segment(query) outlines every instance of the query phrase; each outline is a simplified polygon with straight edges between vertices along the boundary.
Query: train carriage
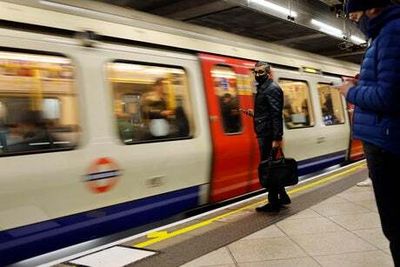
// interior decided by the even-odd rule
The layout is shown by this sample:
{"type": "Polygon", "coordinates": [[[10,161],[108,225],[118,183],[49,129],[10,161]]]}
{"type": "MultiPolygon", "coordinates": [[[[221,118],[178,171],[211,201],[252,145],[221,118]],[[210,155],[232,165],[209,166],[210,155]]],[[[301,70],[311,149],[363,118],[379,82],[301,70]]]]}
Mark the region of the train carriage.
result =
{"type": "Polygon", "coordinates": [[[67,5],[61,1],[17,1],[2,1],[0,5],[0,16],[6,26],[0,29],[0,195],[0,261],[6,264],[98,237],[137,227],[142,227],[198,207],[227,200],[259,190],[257,171],[259,156],[251,119],[237,111],[252,107],[255,86],[251,70],[256,60],[261,59],[271,62],[275,80],[282,86],[285,96],[284,119],[284,153],[299,160],[299,171],[304,174],[345,162],[350,151],[358,151],[350,143],[350,122],[344,100],[332,84],[340,82],[342,76],[352,76],[358,71],[355,65],[195,26],[195,32],[188,32],[187,25],[162,19],[159,30],[148,30],[155,27],[154,17],[135,12],[136,19],[122,9],[109,6],[108,14],[101,14],[92,6],[67,5]],[[83,24],[92,31],[81,33],[83,24]],[[47,5],[42,2],[54,3],[58,5],[47,5]]]}

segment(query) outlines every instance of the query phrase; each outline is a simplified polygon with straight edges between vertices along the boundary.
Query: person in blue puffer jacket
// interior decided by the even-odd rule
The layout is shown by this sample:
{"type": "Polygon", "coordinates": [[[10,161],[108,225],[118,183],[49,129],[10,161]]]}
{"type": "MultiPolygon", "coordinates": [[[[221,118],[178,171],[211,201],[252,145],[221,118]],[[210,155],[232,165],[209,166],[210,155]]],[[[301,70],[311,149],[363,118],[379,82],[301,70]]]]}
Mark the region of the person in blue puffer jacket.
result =
{"type": "Polygon", "coordinates": [[[365,54],[361,67],[359,81],[348,80],[339,88],[348,101],[355,105],[353,136],[362,140],[370,174],[373,184],[374,191],[383,231],[390,243],[390,247],[395,266],[400,267],[400,209],[398,205],[398,189],[397,182],[400,178],[399,170],[400,156],[400,6],[388,0],[348,0],[344,9],[350,20],[354,21],[370,41],[370,45],[365,54]]]}

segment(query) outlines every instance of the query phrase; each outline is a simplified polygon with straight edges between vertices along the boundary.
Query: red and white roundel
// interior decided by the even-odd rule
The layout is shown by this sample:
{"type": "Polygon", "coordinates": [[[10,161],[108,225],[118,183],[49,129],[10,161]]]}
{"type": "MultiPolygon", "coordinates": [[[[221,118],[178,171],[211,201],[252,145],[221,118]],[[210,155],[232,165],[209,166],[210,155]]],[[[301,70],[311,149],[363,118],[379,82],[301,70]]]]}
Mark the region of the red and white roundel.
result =
{"type": "Polygon", "coordinates": [[[95,193],[103,193],[107,192],[113,188],[117,182],[118,178],[121,174],[118,166],[112,159],[105,157],[96,160],[91,164],[85,177],[86,184],[91,191],[95,193]]]}

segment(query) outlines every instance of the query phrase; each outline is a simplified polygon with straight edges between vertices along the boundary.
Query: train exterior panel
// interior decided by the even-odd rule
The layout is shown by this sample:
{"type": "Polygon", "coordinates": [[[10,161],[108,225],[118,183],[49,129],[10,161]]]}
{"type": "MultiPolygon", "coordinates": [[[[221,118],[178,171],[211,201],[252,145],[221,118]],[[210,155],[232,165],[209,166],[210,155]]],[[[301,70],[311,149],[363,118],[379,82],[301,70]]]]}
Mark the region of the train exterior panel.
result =
{"type": "Polygon", "coordinates": [[[274,78],[282,87],[285,95],[284,120],[284,151],[287,156],[298,158],[300,174],[304,174],[343,162],[349,150],[349,123],[343,99],[332,85],[342,75],[352,76],[358,66],[295,50],[195,26],[190,28],[185,24],[137,13],[109,6],[109,13],[104,15],[98,10],[102,5],[87,1],[18,1],[0,1],[1,20],[29,26],[41,33],[34,33],[20,25],[20,29],[0,29],[0,176],[0,263],[6,264],[98,237],[153,223],[201,206],[237,197],[260,189],[257,177],[259,155],[251,118],[239,112],[240,108],[252,108],[255,89],[251,69],[257,59],[269,60],[274,66],[274,78]],[[82,25],[109,41],[87,40],[64,36],[83,31],[82,25]],[[305,66],[317,70],[313,75],[302,70],[305,66]],[[162,26],[155,23],[156,18],[161,20],[162,26]]]}

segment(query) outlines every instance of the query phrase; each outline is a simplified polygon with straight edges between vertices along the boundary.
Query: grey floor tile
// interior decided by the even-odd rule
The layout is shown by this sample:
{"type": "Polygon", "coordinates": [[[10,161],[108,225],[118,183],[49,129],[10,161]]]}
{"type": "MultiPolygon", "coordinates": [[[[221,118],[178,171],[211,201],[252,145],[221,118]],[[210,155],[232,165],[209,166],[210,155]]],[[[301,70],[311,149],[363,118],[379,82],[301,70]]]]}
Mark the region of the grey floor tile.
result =
{"type": "Polygon", "coordinates": [[[231,244],[228,247],[237,262],[240,263],[256,262],[268,260],[281,259],[293,258],[306,256],[302,249],[287,237],[277,237],[275,238],[256,239],[250,240],[241,240],[231,244]]]}
{"type": "Polygon", "coordinates": [[[183,265],[180,266],[185,267],[190,267],[211,266],[218,266],[222,267],[222,266],[226,267],[231,266],[235,266],[234,262],[231,256],[231,255],[226,247],[224,247],[217,250],[203,256],[194,260],[183,265]]]}
{"type": "Polygon", "coordinates": [[[374,199],[374,195],[372,190],[367,190],[369,191],[364,191],[352,192],[346,191],[339,194],[337,196],[348,200],[354,202],[374,199]]]}
{"type": "Polygon", "coordinates": [[[367,200],[352,202],[354,203],[368,209],[373,212],[378,212],[378,211],[375,199],[369,199],[371,200],[367,200]]]}
{"type": "Polygon", "coordinates": [[[360,192],[364,192],[368,191],[369,192],[373,190],[372,186],[354,186],[344,191],[344,193],[349,193],[360,192]]]}
{"type": "Polygon", "coordinates": [[[338,231],[340,232],[299,235],[289,236],[310,255],[327,255],[345,253],[354,252],[358,252],[374,250],[378,249],[354,234],[346,231],[338,231]]]}
{"type": "Polygon", "coordinates": [[[319,203],[332,204],[339,203],[343,203],[348,202],[348,200],[340,197],[336,195],[336,196],[331,197],[319,203]]]}
{"type": "Polygon", "coordinates": [[[345,267],[393,267],[393,262],[390,256],[386,254],[381,251],[371,251],[367,252],[351,253],[337,255],[319,256],[313,257],[324,267],[338,267],[336,266],[345,267]]]}
{"type": "Polygon", "coordinates": [[[311,218],[315,218],[322,217],[322,216],[313,210],[311,209],[306,209],[286,219],[296,219],[311,218]]]}
{"type": "Polygon", "coordinates": [[[277,226],[285,233],[290,236],[291,235],[307,234],[320,233],[333,232],[342,231],[346,230],[326,218],[320,217],[322,218],[314,218],[292,219],[286,219],[282,221],[277,223],[277,226]]]}
{"type": "Polygon", "coordinates": [[[312,207],[312,211],[313,210],[320,214],[324,216],[330,216],[346,214],[367,213],[371,212],[372,211],[362,206],[360,206],[351,202],[345,202],[343,203],[337,203],[331,204],[321,203],[312,207]]]}
{"type": "Polygon", "coordinates": [[[381,226],[379,216],[378,214],[374,212],[369,212],[371,213],[354,214],[344,215],[332,216],[328,218],[330,219],[338,224],[351,231],[358,230],[362,229],[377,228],[381,226]]]}
{"type": "Polygon", "coordinates": [[[273,225],[266,227],[266,228],[252,234],[240,240],[258,239],[278,237],[285,236],[285,235],[277,226],[273,225]]]}
{"type": "Polygon", "coordinates": [[[388,250],[389,248],[389,242],[384,235],[380,227],[378,228],[366,229],[353,231],[356,235],[367,241],[378,248],[384,250],[388,250]]]}
{"type": "Polygon", "coordinates": [[[239,264],[239,267],[320,267],[321,265],[319,264],[313,259],[309,257],[304,257],[306,258],[294,258],[292,259],[274,260],[260,262],[244,263],[239,264]]]}

